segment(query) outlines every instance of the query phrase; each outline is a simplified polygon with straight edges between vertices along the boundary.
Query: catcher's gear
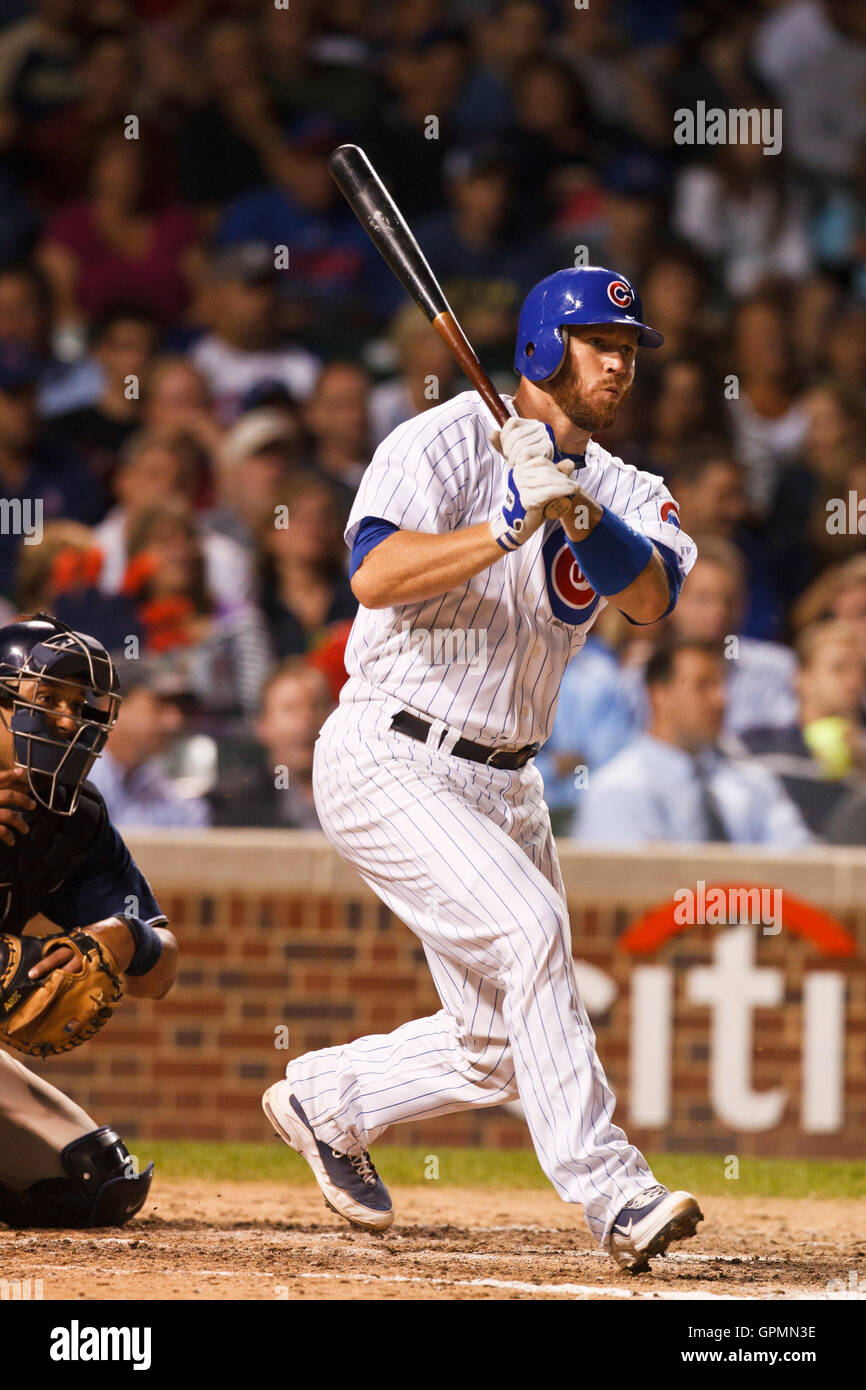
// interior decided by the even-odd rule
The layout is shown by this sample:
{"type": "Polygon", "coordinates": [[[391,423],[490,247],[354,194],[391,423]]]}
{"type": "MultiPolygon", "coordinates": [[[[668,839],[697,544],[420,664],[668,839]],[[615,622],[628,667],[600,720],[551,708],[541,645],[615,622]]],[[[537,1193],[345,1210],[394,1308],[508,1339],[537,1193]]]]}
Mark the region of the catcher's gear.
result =
{"type": "Polygon", "coordinates": [[[66,1052],[86,1041],[105,1025],[123,994],[116,962],[107,945],[85,931],[77,929],[67,934],[60,932],[42,938],[0,935],[0,1042],[29,1055],[44,1058],[66,1052]],[[29,970],[57,947],[69,947],[77,958],[74,971],[60,966],[37,980],[28,979],[29,970]]]}
{"type": "Polygon", "coordinates": [[[107,650],[95,638],[74,630],[42,611],[35,616],[0,628],[0,716],[14,736],[15,763],[26,770],[31,793],[42,806],[65,817],[74,814],[82,785],[115,724],[121,700],[116,671],[107,650]],[[59,695],[68,695],[71,687],[80,691],[81,707],[56,706],[59,695]],[[63,711],[64,731],[55,722],[58,709],[63,711]]]}
{"type": "Polygon", "coordinates": [[[639,294],[629,280],[613,270],[589,266],[565,268],[544,278],[527,295],[520,312],[515,355],[515,371],[535,382],[547,380],[558,372],[566,356],[566,341],[561,331],[564,326],[612,323],[635,326],[638,330],[638,345],[657,349],[664,341],[662,334],[642,322],[643,312],[639,294]]]}
{"type": "Polygon", "coordinates": [[[68,1144],[60,1153],[60,1162],[66,1176],[38,1181],[20,1194],[0,1186],[0,1221],[19,1229],[76,1227],[122,1226],[141,1209],[146,1200],[152,1179],[153,1163],[140,1175],[122,1139],[112,1128],[102,1127],[68,1144]]]}

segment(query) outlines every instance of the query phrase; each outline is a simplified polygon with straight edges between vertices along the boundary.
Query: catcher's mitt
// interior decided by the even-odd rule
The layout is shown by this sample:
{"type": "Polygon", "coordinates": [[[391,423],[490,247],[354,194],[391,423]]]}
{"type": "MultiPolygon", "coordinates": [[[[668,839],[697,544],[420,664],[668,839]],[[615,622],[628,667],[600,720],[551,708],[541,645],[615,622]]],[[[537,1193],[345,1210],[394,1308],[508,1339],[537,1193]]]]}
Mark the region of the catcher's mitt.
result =
{"type": "Polygon", "coordinates": [[[115,959],[104,943],[79,928],[67,934],[60,932],[41,938],[0,934],[0,1042],[27,1054],[43,1058],[68,1051],[86,1041],[107,1022],[123,994],[115,959]],[[46,955],[60,947],[69,947],[77,958],[75,970],[60,966],[38,980],[29,980],[28,971],[46,955]]]}

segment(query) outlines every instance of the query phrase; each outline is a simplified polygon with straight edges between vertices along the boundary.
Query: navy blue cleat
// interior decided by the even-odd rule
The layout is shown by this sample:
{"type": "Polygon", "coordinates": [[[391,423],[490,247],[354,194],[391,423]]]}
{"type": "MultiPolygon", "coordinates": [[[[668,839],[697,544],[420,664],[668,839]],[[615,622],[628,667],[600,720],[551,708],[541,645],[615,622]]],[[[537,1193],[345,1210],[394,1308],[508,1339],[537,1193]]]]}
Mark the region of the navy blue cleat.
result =
{"type": "Polygon", "coordinates": [[[698,1222],[704,1219],[696,1199],[685,1191],[670,1192],[660,1184],[641,1193],[625,1205],[613,1224],[610,1241],[610,1253],[621,1268],[633,1274],[643,1273],[650,1269],[649,1261],[653,1256],[663,1255],[672,1241],[693,1237],[696,1232],[698,1222]]]}
{"type": "Polygon", "coordinates": [[[327,1206],[355,1226],[368,1231],[382,1232],[392,1224],[394,1215],[391,1199],[367,1152],[354,1156],[338,1153],[328,1144],[318,1139],[300,1103],[292,1092],[289,1081],[280,1081],[271,1086],[263,1095],[262,1103],[264,1111],[279,1137],[307,1161],[323,1194],[327,1206]]]}

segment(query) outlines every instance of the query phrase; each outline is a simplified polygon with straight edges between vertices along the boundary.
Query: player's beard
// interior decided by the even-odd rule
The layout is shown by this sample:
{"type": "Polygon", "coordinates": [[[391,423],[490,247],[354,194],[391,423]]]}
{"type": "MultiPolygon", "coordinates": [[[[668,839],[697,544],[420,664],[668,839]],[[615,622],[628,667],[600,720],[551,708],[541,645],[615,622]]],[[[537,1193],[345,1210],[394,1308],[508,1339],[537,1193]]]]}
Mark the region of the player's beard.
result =
{"type": "Polygon", "coordinates": [[[614,381],[603,381],[591,389],[585,388],[581,378],[563,370],[547,386],[548,393],[576,428],[592,433],[610,427],[614,422],[631,389],[631,383],[621,386],[614,381]],[[619,394],[615,397],[604,394],[602,388],[606,386],[615,386],[619,394]]]}

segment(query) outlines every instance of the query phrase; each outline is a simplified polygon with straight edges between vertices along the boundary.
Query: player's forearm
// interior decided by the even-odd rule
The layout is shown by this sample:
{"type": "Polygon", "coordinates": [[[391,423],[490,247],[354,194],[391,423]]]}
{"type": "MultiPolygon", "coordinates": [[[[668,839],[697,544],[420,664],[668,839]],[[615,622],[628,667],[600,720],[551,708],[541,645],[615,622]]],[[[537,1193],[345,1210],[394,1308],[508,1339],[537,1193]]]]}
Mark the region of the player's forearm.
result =
{"type": "Polygon", "coordinates": [[[608,596],[609,602],[636,622],[642,624],[655,622],[665,613],[671,602],[671,593],[665,565],[655,548],[653,554],[644,571],[620,593],[608,596]]]}
{"type": "MultiPolygon", "coordinates": [[[[604,594],[609,603],[638,623],[652,623],[659,619],[669,606],[671,599],[670,587],[665,565],[655,547],[644,569],[627,585],[619,591],[604,594]]],[[[578,543],[586,539],[593,531],[603,515],[602,506],[582,493],[575,499],[576,521],[567,515],[562,522],[563,528],[571,541],[578,543]]]]}
{"type": "Polygon", "coordinates": [[[375,609],[422,601],[439,596],[459,586],[503,557],[504,552],[492,536],[490,526],[487,522],[442,534],[402,531],[395,531],[369,552],[352,578],[351,585],[356,598],[366,608],[375,609]]]}
{"type": "Polygon", "coordinates": [[[147,974],[135,976],[124,975],[123,980],[124,993],[132,997],[161,999],[168,993],[175,983],[177,970],[178,948],[176,939],[171,931],[163,926],[154,929],[162,942],[162,951],[155,965],[147,974]]]}

